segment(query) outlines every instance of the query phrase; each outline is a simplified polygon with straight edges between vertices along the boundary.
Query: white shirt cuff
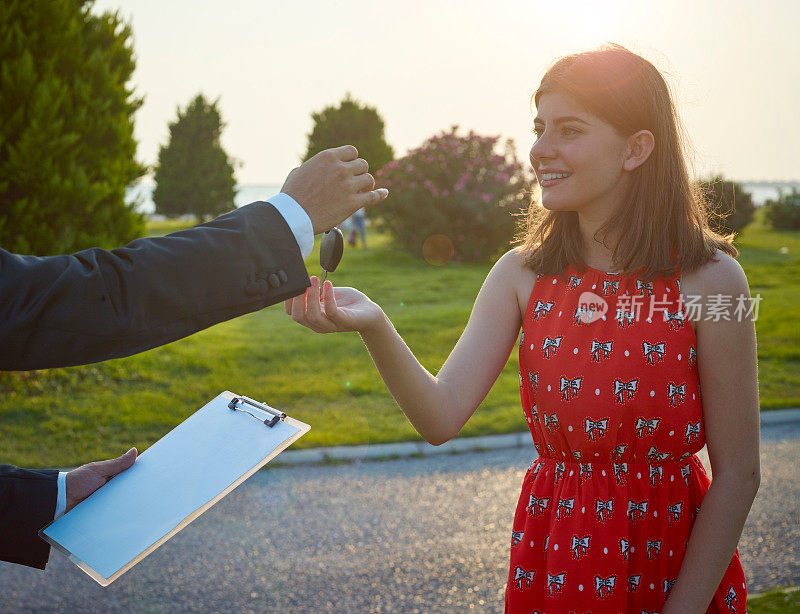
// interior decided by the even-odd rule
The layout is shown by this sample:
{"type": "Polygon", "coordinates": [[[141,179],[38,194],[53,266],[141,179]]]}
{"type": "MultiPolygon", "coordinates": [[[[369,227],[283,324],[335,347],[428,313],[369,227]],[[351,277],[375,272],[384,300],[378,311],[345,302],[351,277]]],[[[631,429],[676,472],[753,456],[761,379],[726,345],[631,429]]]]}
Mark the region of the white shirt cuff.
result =
{"type": "Polygon", "coordinates": [[[284,218],[292,231],[299,246],[304,260],[308,257],[313,249],[314,243],[314,238],[313,225],[308,215],[302,207],[290,196],[284,193],[280,193],[266,200],[275,207],[284,218]]]}
{"type": "Polygon", "coordinates": [[[67,472],[60,471],[58,475],[57,484],[58,490],[56,506],[54,517],[54,521],[64,514],[66,510],[66,480],[67,472]]]}

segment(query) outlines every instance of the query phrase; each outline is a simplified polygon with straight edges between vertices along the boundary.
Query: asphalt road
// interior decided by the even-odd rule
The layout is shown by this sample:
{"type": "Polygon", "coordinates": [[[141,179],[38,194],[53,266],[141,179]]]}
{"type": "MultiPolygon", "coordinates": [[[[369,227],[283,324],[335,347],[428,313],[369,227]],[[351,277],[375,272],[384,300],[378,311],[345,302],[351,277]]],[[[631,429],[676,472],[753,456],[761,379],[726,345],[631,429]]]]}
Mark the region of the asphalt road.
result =
{"type": "MultiPolygon", "coordinates": [[[[523,475],[534,452],[532,448],[349,465],[277,468],[259,473],[109,587],[101,588],[57,552],[44,572],[0,562],[0,612],[403,612],[502,612],[511,522],[523,475]]],[[[762,427],[762,485],[742,535],[739,551],[751,593],[777,585],[800,585],[800,483],[796,464],[800,458],[800,423],[762,427]]]]}

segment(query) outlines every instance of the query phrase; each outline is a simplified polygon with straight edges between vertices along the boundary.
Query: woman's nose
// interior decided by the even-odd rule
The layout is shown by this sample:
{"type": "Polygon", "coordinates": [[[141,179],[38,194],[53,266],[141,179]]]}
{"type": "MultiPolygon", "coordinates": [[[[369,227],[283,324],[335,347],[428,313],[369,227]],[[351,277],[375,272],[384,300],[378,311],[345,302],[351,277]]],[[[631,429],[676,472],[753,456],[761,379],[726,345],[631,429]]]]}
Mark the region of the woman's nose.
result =
{"type": "Polygon", "coordinates": [[[530,160],[535,169],[541,160],[554,157],[554,153],[552,149],[548,135],[542,134],[533,144],[530,151],[530,160]]]}

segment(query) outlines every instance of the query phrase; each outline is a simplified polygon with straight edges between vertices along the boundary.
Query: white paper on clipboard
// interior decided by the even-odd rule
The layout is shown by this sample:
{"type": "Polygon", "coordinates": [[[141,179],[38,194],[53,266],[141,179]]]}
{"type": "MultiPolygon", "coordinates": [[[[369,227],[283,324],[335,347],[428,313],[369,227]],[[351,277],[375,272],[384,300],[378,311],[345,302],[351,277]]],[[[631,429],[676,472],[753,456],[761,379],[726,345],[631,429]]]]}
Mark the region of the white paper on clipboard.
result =
{"type": "Polygon", "coordinates": [[[41,536],[101,585],[108,585],[168,540],[309,430],[311,426],[286,416],[270,427],[263,421],[272,418],[271,412],[262,410],[248,398],[225,391],[200,409],[141,454],[132,467],[118,475],[67,513],[40,531],[41,536]],[[244,400],[240,411],[230,409],[229,404],[235,397],[244,400]]]}

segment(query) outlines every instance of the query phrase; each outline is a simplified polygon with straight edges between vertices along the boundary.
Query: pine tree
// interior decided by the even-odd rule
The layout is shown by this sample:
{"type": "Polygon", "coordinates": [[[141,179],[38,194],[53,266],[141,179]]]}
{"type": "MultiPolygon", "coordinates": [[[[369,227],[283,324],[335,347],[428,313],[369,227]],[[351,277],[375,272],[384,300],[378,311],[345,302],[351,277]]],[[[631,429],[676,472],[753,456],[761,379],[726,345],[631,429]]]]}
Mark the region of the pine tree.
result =
{"type": "Polygon", "coordinates": [[[124,201],[126,188],[145,172],[145,168],[135,161],[136,143],[133,134],[133,115],[142,103],[128,84],[135,67],[129,26],[115,13],[91,14],[92,2],[71,0],[3,0],[0,4],[0,196],[0,245],[10,251],[43,255],[73,251],[95,245],[113,247],[141,235],[144,218],[124,201]]]}
{"type": "Polygon", "coordinates": [[[307,160],[320,151],[346,144],[354,145],[362,158],[366,159],[370,165],[371,172],[377,171],[394,158],[394,152],[391,146],[386,142],[384,134],[384,122],[376,108],[354,101],[348,93],[338,107],[330,106],[317,113],[312,114],[314,125],[312,131],[308,136],[307,150],[303,160],[307,160]]]}
{"type": "Polygon", "coordinates": [[[235,181],[233,164],[220,144],[220,135],[224,125],[216,101],[210,103],[199,93],[182,112],[179,107],[177,120],[169,125],[170,136],[168,144],[160,149],[158,165],[155,174],[156,187],[153,198],[157,212],[169,216],[194,214],[202,221],[230,210],[234,208],[235,181]]]}

